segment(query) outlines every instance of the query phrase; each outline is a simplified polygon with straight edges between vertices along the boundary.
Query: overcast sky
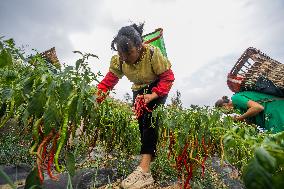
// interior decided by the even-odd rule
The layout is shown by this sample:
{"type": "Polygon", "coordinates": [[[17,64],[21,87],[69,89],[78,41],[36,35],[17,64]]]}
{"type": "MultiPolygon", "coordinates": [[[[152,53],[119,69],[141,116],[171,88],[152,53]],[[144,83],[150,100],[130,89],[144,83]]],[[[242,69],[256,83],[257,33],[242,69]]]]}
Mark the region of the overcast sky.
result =
{"type": "MultiPolygon", "coordinates": [[[[92,72],[102,71],[103,75],[107,73],[111,56],[115,54],[110,47],[111,41],[121,27],[132,23],[145,22],[144,34],[149,33],[160,27],[164,29],[164,38],[169,59],[172,63],[172,68],[176,79],[168,100],[179,90],[181,94],[183,103],[186,108],[192,104],[203,106],[207,105],[211,106],[220,97],[224,95],[232,95],[226,84],[226,75],[246,48],[253,46],[280,62],[284,62],[284,0],[177,0],[76,0],[51,0],[47,1],[39,0],[2,0],[0,4],[0,36],[15,39],[17,45],[28,45],[26,49],[36,49],[41,52],[55,46],[59,60],[63,63],[74,65],[78,55],[72,53],[73,49],[98,55],[100,59],[91,61],[92,72]]],[[[126,92],[131,93],[131,83],[124,77],[115,88],[115,97],[122,99],[126,92]]]]}

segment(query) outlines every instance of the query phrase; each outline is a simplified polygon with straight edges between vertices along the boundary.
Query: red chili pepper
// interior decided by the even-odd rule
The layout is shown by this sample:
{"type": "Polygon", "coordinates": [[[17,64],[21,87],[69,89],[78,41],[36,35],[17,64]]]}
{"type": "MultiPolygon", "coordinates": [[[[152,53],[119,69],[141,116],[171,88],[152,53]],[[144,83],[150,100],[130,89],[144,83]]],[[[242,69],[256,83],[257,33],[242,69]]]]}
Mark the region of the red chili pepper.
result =
{"type": "Polygon", "coordinates": [[[205,154],[207,155],[207,150],[205,142],[205,138],[203,136],[202,138],[202,146],[205,154]]]}
{"type": "Polygon", "coordinates": [[[182,157],[180,154],[177,158],[176,162],[177,166],[177,170],[180,171],[181,171],[182,166],[181,168],[182,164],[182,157]]]}
{"type": "MultiPolygon", "coordinates": [[[[190,170],[188,179],[191,180],[193,175],[193,164],[190,164],[190,170]]],[[[190,186],[189,185],[189,187],[190,187],[190,186]]]]}
{"type": "Polygon", "coordinates": [[[53,176],[51,169],[52,164],[53,164],[55,152],[56,152],[57,142],[59,135],[59,133],[57,133],[53,140],[52,148],[51,149],[49,153],[49,156],[47,168],[47,172],[49,176],[52,180],[58,180],[58,178],[59,177],[53,176]]]}
{"type": "Polygon", "coordinates": [[[134,112],[136,116],[137,120],[138,119],[143,115],[144,110],[148,111],[149,112],[153,111],[148,108],[143,95],[140,96],[137,96],[135,100],[134,107],[134,112]]]}
{"type": "Polygon", "coordinates": [[[42,155],[41,152],[42,154],[42,149],[46,144],[47,143],[48,143],[53,135],[54,131],[53,129],[48,135],[44,137],[42,141],[37,150],[37,161],[36,159],[38,169],[38,173],[40,180],[40,181],[42,184],[44,179],[41,168],[43,160],[41,159],[42,155]]]}
{"type": "Polygon", "coordinates": [[[186,143],[182,152],[182,154],[177,157],[176,162],[178,171],[181,171],[183,160],[186,155],[186,151],[188,147],[188,143],[186,143]]]}
{"type": "Polygon", "coordinates": [[[206,176],[205,175],[205,164],[207,157],[208,156],[205,156],[202,162],[202,177],[206,176]]]}
{"type": "Polygon", "coordinates": [[[58,177],[53,176],[51,169],[52,163],[53,163],[55,150],[51,152],[53,153],[50,155],[48,163],[47,172],[49,176],[52,180],[58,180],[58,177]]]}
{"type": "Polygon", "coordinates": [[[42,167],[45,169],[47,169],[46,163],[47,157],[47,142],[46,142],[43,147],[43,150],[41,155],[42,161],[42,167]]]}
{"type": "Polygon", "coordinates": [[[205,138],[203,136],[202,138],[202,145],[205,155],[203,160],[202,161],[202,177],[204,177],[205,173],[205,162],[207,158],[207,150],[205,142],[205,138]]]}
{"type": "Polygon", "coordinates": [[[38,174],[40,181],[41,185],[43,182],[44,178],[42,173],[40,164],[37,164],[37,168],[38,174]]]}
{"type": "Polygon", "coordinates": [[[192,176],[192,167],[190,163],[190,170],[188,167],[186,159],[184,159],[183,163],[184,163],[186,170],[188,174],[187,178],[184,185],[184,189],[186,189],[188,185],[189,188],[191,188],[189,182],[191,180],[192,176]]]}
{"type": "Polygon", "coordinates": [[[169,148],[168,159],[169,159],[171,154],[175,154],[173,152],[172,146],[173,146],[175,142],[174,137],[171,131],[170,132],[170,141],[169,148]]]}
{"type": "Polygon", "coordinates": [[[184,157],[186,155],[187,149],[189,145],[189,143],[185,143],[185,145],[182,153],[182,157],[184,157]]]}

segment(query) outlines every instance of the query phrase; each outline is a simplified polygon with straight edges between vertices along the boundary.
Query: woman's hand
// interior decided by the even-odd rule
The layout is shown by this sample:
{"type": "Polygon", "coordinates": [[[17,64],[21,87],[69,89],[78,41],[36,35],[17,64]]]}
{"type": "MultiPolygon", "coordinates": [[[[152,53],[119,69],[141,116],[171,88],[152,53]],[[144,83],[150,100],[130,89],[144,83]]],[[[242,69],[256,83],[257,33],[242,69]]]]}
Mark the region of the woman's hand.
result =
{"type": "Polygon", "coordinates": [[[255,116],[264,110],[264,107],[260,104],[254,101],[250,100],[249,100],[247,104],[248,108],[246,112],[243,114],[239,116],[237,116],[234,118],[235,120],[244,121],[248,118],[251,117],[255,116]]]}
{"type": "Polygon", "coordinates": [[[159,97],[158,96],[154,91],[152,94],[147,94],[143,95],[144,97],[145,103],[147,104],[153,100],[159,97]]]}
{"type": "Polygon", "coordinates": [[[232,118],[236,121],[245,121],[245,117],[244,119],[241,115],[236,115],[232,118]]]}

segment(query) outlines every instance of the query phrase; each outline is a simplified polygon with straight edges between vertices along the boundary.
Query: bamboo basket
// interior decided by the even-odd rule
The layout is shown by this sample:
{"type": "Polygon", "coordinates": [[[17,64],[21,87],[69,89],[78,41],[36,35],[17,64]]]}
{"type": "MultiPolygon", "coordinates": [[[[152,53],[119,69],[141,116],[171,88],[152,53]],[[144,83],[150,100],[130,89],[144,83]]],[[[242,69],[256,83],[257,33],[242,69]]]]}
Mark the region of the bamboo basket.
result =
{"type": "Polygon", "coordinates": [[[267,79],[271,81],[275,85],[278,90],[284,91],[284,76],[283,78],[284,70],[284,64],[281,63],[271,58],[265,54],[258,50],[252,47],[250,47],[243,53],[234,66],[228,75],[227,80],[227,84],[231,91],[234,92],[244,91],[251,90],[256,90],[256,84],[259,78],[262,77],[267,79]]]}
{"type": "Polygon", "coordinates": [[[57,68],[60,68],[61,66],[61,65],[57,57],[55,47],[52,47],[52,48],[41,53],[41,56],[47,60],[49,62],[57,68]]]}

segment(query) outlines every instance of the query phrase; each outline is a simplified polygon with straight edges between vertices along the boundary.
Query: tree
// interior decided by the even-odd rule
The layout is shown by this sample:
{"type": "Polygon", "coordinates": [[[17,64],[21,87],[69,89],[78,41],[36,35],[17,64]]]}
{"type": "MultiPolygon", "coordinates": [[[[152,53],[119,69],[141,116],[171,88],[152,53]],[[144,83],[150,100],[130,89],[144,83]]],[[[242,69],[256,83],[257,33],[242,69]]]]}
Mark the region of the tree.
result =
{"type": "Polygon", "coordinates": [[[132,99],[131,95],[127,92],[128,93],[125,93],[124,97],[124,101],[129,104],[131,105],[132,103],[132,99]]]}
{"type": "Polygon", "coordinates": [[[181,95],[180,91],[177,90],[176,93],[176,95],[171,98],[171,106],[173,106],[177,108],[181,108],[180,109],[182,108],[181,95]]]}

